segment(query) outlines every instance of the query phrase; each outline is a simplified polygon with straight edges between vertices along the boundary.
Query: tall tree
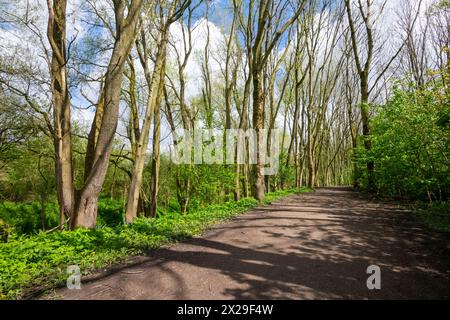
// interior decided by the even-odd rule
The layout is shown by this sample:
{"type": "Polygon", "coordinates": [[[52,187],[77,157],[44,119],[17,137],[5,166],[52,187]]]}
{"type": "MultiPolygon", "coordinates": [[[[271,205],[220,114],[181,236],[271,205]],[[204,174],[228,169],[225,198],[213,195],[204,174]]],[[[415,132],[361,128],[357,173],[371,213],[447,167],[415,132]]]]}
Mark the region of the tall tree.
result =
{"type": "Polygon", "coordinates": [[[265,94],[262,89],[263,81],[263,71],[270,55],[280,39],[288,28],[297,20],[304,8],[306,1],[302,0],[298,1],[294,8],[289,1],[276,4],[271,0],[264,0],[259,2],[256,24],[256,31],[252,47],[252,65],[251,69],[253,88],[253,127],[256,131],[257,136],[256,151],[256,164],[253,165],[253,174],[252,193],[255,199],[262,201],[265,196],[265,182],[263,174],[263,165],[264,161],[260,148],[261,142],[264,139],[262,130],[264,129],[264,108],[265,94]],[[293,12],[288,20],[282,21],[287,11],[293,12]],[[263,45],[267,40],[267,46],[263,45]],[[274,27],[270,27],[273,23],[274,27]]]}
{"type": "MultiPolygon", "coordinates": [[[[375,10],[373,0],[366,0],[365,2],[358,0],[355,5],[349,0],[344,0],[346,9],[354,61],[360,82],[360,108],[362,124],[362,130],[364,141],[364,148],[370,153],[372,149],[371,133],[370,126],[370,114],[369,105],[371,101],[371,94],[376,87],[378,83],[384,76],[403,48],[404,42],[388,60],[384,66],[376,74],[371,84],[370,81],[371,73],[375,72],[374,63],[375,55],[376,51],[375,44],[374,24],[376,15],[380,16],[383,12],[385,7],[386,1],[382,2],[380,7],[375,10]],[[358,21],[362,20],[362,32],[358,27],[358,21]],[[357,17],[355,17],[353,11],[356,5],[357,17]]],[[[375,187],[375,165],[373,159],[368,159],[366,163],[368,180],[367,183],[369,190],[374,191],[375,187]]]]}
{"type": "Polygon", "coordinates": [[[120,0],[113,0],[115,20],[115,41],[105,77],[103,92],[103,108],[97,108],[95,117],[100,123],[94,121],[92,125],[98,128],[98,135],[90,135],[94,145],[92,162],[87,162],[87,175],[83,187],[79,190],[75,190],[73,179],[72,154],[70,136],[70,102],[67,79],[66,24],[66,1],[47,0],[49,14],[48,27],[48,38],[52,48],[52,66],[51,70],[54,111],[54,127],[61,131],[55,135],[55,153],[57,160],[56,178],[58,183],[58,198],[62,213],[70,219],[71,228],[83,227],[92,229],[96,225],[98,197],[106,175],[114,137],[118,122],[120,96],[124,64],[134,42],[137,32],[143,0],[133,0],[128,4],[120,0]]]}
{"type": "Polygon", "coordinates": [[[67,219],[73,219],[75,212],[75,189],[73,183],[72,150],[71,137],[71,108],[67,78],[66,24],[66,11],[67,1],[48,0],[48,39],[52,48],[51,71],[51,82],[53,109],[53,116],[55,159],[55,170],[58,200],[60,212],[61,227],[67,219]]]}
{"type": "MultiPolygon", "coordinates": [[[[174,1],[169,4],[168,12],[165,12],[166,1],[162,1],[159,5],[159,24],[157,28],[160,32],[160,37],[158,41],[158,47],[154,63],[154,67],[151,76],[149,68],[149,60],[146,36],[144,31],[141,32],[140,43],[136,44],[148,87],[148,92],[147,105],[136,151],[136,157],[133,169],[131,185],[129,189],[126,213],[126,220],[129,224],[137,216],[138,205],[141,191],[145,158],[147,151],[151,122],[151,118],[157,108],[157,116],[159,116],[159,110],[163,93],[162,89],[164,85],[166,56],[169,34],[170,25],[178,19],[189,5],[191,1],[174,1]]],[[[157,177],[153,175],[152,182],[152,192],[157,194],[157,177]]],[[[155,214],[156,210],[156,204],[151,204],[151,215],[155,214]]],[[[155,126],[159,129],[159,123],[156,123],[156,115],[155,117],[155,126]]],[[[156,150],[156,155],[159,159],[159,150],[156,150]]],[[[156,202],[156,197],[152,197],[152,201],[156,202]]]]}

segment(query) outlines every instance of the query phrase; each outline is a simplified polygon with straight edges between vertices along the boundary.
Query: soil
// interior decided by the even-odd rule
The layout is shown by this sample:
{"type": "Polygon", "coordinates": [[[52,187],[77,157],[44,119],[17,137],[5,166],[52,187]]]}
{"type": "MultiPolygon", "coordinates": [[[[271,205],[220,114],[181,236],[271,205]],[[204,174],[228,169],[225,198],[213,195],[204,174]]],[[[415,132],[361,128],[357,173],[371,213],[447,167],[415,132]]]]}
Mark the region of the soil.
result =
{"type": "Polygon", "coordinates": [[[82,281],[81,290],[60,289],[53,293],[53,297],[65,299],[298,299],[450,299],[450,235],[429,230],[410,213],[400,209],[394,204],[371,199],[349,188],[323,188],[309,194],[295,195],[256,209],[215,227],[202,236],[169,247],[156,250],[146,256],[139,257],[133,264],[116,268],[82,281]],[[367,268],[372,265],[380,266],[381,289],[369,290],[367,286],[367,268]]]}

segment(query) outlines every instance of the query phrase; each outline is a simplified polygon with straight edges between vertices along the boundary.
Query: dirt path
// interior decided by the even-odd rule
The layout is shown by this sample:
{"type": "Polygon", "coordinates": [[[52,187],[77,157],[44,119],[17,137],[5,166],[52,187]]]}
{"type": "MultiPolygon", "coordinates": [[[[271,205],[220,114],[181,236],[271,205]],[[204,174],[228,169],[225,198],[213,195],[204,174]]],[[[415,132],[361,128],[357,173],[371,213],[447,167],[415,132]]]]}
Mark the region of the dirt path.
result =
{"type": "Polygon", "coordinates": [[[341,188],[319,190],[315,193],[293,196],[266,207],[253,210],[208,232],[202,237],[156,251],[149,257],[143,257],[136,264],[116,270],[111,274],[99,276],[97,280],[82,284],[81,290],[62,289],[56,292],[57,297],[68,299],[389,299],[450,298],[450,237],[429,231],[412,218],[410,214],[400,211],[394,206],[368,200],[360,194],[341,188]],[[368,266],[376,264],[381,268],[381,290],[368,290],[366,284],[368,266]]]}

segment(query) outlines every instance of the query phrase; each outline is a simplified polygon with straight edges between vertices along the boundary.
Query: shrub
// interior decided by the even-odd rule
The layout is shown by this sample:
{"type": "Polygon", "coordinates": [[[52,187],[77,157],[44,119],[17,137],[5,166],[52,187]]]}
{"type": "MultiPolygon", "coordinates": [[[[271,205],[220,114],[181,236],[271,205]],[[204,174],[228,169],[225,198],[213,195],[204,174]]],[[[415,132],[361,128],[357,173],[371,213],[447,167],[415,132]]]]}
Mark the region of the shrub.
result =
{"type": "Polygon", "coordinates": [[[124,223],[123,207],[123,203],[121,201],[108,199],[101,199],[98,204],[98,208],[97,225],[102,225],[106,226],[113,227],[120,225],[124,223]]]}
{"type": "MultiPolygon", "coordinates": [[[[41,215],[42,207],[41,203],[37,202],[24,203],[6,202],[0,203],[0,219],[9,226],[14,226],[14,230],[18,235],[31,234],[36,234],[43,230],[43,224],[41,215]]],[[[97,225],[113,227],[120,225],[124,223],[123,210],[123,205],[120,201],[107,199],[100,199],[98,206],[98,218],[97,225]]],[[[46,229],[50,229],[59,225],[59,208],[57,202],[48,202],[44,204],[45,220],[46,229]]]]}
{"type": "MultiPolygon", "coordinates": [[[[444,201],[449,198],[450,184],[449,163],[450,155],[450,132],[447,125],[447,120],[449,109],[438,88],[431,83],[429,87],[420,91],[414,88],[406,87],[397,87],[392,98],[387,104],[376,109],[376,115],[372,120],[372,139],[373,147],[370,153],[361,149],[359,153],[360,172],[365,172],[365,161],[370,158],[375,161],[375,175],[377,187],[380,193],[417,200],[444,201]]],[[[364,176],[363,182],[367,181],[364,176]]]]}
{"type": "MultiPolygon", "coordinates": [[[[15,230],[18,234],[35,234],[42,230],[43,226],[41,218],[41,204],[37,202],[25,203],[4,202],[0,204],[0,218],[9,225],[14,226],[15,230]]],[[[57,226],[59,217],[58,208],[57,204],[53,203],[46,203],[44,206],[45,218],[45,222],[48,228],[51,228],[57,226]]]]}

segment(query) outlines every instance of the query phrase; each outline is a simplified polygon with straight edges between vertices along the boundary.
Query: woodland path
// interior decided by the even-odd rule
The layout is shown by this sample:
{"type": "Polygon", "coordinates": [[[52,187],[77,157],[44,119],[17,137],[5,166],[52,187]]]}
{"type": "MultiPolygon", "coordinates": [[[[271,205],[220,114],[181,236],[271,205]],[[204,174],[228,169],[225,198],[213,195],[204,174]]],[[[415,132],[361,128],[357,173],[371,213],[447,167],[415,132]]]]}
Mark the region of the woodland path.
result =
{"type": "Polygon", "coordinates": [[[189,240],[170,247],[157,250],[144,257],[137,257],[133,264],[115,268],[82,283],[81,290],[60,289],[53,294],[55,298],[72,299],[337,299],[436,299],[450,298],[450,236],[428,230],[410,213],[400,210],[394,205],[369,199],[364,195],[347,188],[322,188],[313,193],[291,196],[265,207],[257,208],[230,221],[216,226],[201,237],[189,240]],[[378,265],[381,269],[381,290],[367,290],[366,281],[369,276],[365,271],[369,265],[378,265]]]}

